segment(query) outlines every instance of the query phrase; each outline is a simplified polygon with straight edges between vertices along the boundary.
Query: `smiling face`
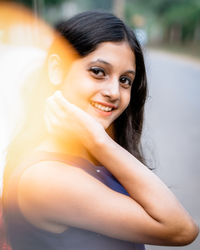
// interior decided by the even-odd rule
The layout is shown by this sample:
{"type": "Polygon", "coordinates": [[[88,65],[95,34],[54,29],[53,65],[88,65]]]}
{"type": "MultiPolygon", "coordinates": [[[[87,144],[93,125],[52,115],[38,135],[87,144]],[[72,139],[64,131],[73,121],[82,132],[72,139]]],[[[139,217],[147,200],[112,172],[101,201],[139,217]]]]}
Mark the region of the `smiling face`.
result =
{"type": "Polygon", "coordinates": [[[67,100],[78,106],[92,116],[107,129],[122,113],[127,107],[130,101],[131,93],[131,86],[134,80],[136,67],[134,54],[127,42],[104,42],[99,45],[96,50],[88,55],[77,60],[73,63],[64,81],[63,88],[62,87],[63,94],[67,100]]]}

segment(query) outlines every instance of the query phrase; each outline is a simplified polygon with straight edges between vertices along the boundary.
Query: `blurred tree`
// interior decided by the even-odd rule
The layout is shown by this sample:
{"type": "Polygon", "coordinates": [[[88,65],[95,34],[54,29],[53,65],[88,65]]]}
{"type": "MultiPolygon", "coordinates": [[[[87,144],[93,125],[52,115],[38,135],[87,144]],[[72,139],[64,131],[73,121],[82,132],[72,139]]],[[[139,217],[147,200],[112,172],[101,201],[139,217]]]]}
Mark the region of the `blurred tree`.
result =
{"type": "Polygon", "coordinates": [[[112,11],[112,8],[113,0],[81,0],[13,0],[14,2],[19,3],[28,7],[33,11],[36,16],[40,16],[41,17],[45,20],[52,25],[56,23],[58,21],[62,19],[66,19],[80,12],[88,10],[101,10],[112,11]]]}
{"type": "Polygon", "coordinates": [[[111,10],[112,8],[112,4],[113,0],[90,0],[90,9],[105,10],[111,10]]]}
{"type": "Polygon", "coordinates": [[[184,43],[190,41],[196,42],[198,40],[198,36],[196,35],[198,28],[199,30],[200,22],[200,2],[196,0],[190,0],[190,2],[183,0],[180,4],[180,1],[168,8],[168,10],[163,13],[162,20],[163,23],[167,33],[169,34],[168,38],[170,42],[179,42],[184,43]]]}
{"type": "Polygon", "coordinates": [[[128,23],[132,26],[136,26],[133,16],[138,15],[145,20],[143,29],[144,28],[150,32],[152,31],[151,27],[155,27],[158,29],[160,26],[160,32],[163,38],[163,42],[178,43],[184,43],[191,42],[196,43],[200,42],[200,0],[83,0],[85,1],[79,0],[15,0],[15,2],[23,3],[33,9],[34,9],[35,13],[43,16],[44,11],[42,10],[52,6],[57,7],[64,3],[72,2],[77,4],[80,11],[86,10],[97,9],[104,10],[113,11],[116,15],[123,19],[127,19],[128,23]]]}
{"type": "Polygon", "coordinates": [[[126,18],[125,17],[125,8],[126,0],[113,0],[113,11],[115,15],[122,19],[126,18]]]}
{"type": "MultiPolygon", "coordinates": [[[[40,5],[42,1],[43,4],[53,5],[57,4],[56,5],[61,3],[65,0],[15,0],[14,2],[20,3],[25,5],[29,7],[31,7],[35,4],[36,4],[40,5]]],[[[70,0],[66,0],[64,1],[68,1],[70,0]]]]}
{"type": "Polygon", "coordinates": [[[82,5],[90,9],[108,9],[108,10],[112,8],[112,1],[114,0],[100,0],[102,1],[96,0],[86,0],[82,1],[74,0],[15,0],[15,2],[21,3],[26,5],[27,6],[32,7],[34,3],[35,4],[37,3],[39,6],[41,2],[47,6],[54,5],[58,5],[65,2],[77,2],[82,5]]]}
{"type": "Polygon", "coordinates": [[[162,28],[164,35],[164,42],[173,42],[181,43],[190,42],[194,42],[198,43],[200,40],[200,0],[127,0],[128,8],[126,8],[126,15],[130,20],[131,16],[135,13],[144,15],[148,20],[148,17],[153,15],[155,20],[155,26],[158,22],[162,28]]]}

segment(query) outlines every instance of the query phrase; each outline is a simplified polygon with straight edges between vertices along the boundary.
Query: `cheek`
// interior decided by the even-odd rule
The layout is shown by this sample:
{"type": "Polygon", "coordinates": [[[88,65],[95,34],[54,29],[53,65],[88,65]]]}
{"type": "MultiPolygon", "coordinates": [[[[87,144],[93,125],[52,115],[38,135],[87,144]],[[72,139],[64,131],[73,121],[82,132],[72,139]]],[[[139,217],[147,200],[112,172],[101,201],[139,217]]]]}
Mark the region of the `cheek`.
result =
{"type": "Polygon", "coordinates": [[[126,92],[122,94],[122,107],[123,111],[127,108],[130,102],[131,96],[131,92],[126,92]]]}
{"type": "Polygon", "coordinates": [[[77,102],[80,98],[79,99],[77,89],[78,91],[79,87],[77,85],[78,82],[74,79],[67,78],[64,83],[63,88],[62,86],[62,91],[65,98],[70,102],[76,105],[77,105],[77,102]]]}
{"type": "Polygon", "coordinates": [[[115,119],[117,119],[125,110],[128,106],[130,102],[130,94],[126,94],[122,96],[121,100],[121,104],[118,114],[117,113],[115,119]]]}
{"type": "Polygon", "coordinates": [[[66,99],[68,99],[68,101],[82,108],[86,108],[88,104],[88,102],[91,98],[93,95],[95,91],[94,87],[94,83],[92,82],[87,78],[81,77],[77,77],[79,78],[67,78],[64,84],[63,91],[63,93],[66,99]]]}

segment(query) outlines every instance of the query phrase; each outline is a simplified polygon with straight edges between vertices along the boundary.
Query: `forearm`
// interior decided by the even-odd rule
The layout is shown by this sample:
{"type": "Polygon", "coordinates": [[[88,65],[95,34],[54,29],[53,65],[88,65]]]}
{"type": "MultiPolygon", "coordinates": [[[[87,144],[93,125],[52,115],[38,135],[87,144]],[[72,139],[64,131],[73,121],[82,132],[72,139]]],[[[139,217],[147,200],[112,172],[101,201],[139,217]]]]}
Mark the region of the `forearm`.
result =
{"type": "MultiPolygon", "coordinates": [[[[198,230],[192,219],[179,203],[175,197],[160,179],[151,171],[141,163],[133,156],[111,139],[105,131],[102,125],[92,117],[81,109],[70,103],[61,96],[54,96],[54,98],[58,103],[66,113],[64,116],[61,111],[61,115],[57,106],[53,109],[56,114],[56,117],[51,117],[50,122],[57,121],[52,127],[52,129],[57,131],[59,127],[63,135],[66,129],[73,132],[75,132],[83,146],[100,162],[115,176],[128,192],[133,200],[133,203],[137,202],[138,213],[144,217],[136,215],[133,208],[133,217],[136,218],[141,219],[139,224],[145,226],[145,231],[148,226],[148,235],[151,231],[155,238],[159,238],[163,242],[170,242],[174,244],[181,244],[191,242],[197,236],[198,230]]],[[[54,101],[52,105],[54,106],[54,101]]]]}
{"type": "Polygon", "coordinates": [[[148,215],[158,222],[169,227],[173,227],[175,223],[181,227],[190,226],[190,221],[193,228],[193,222],[191,218],[188,214],[183,208],[172,193],[160,179],[151,171],[128,152],[108,137],[107,137],[99,143],[98,143],[96,147],[93,147],[92,152],[99,161],[115,176],[128,192],[133,199],[145,210],[148,215]]]}

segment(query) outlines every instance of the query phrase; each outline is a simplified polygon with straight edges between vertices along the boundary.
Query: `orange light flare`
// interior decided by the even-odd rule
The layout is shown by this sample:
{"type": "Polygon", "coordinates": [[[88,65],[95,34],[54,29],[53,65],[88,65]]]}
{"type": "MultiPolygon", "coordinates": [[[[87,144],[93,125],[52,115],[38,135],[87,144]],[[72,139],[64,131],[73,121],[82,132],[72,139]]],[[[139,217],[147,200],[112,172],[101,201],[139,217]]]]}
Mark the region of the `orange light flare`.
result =
{"type": "Polygon", "coordinates": [[[0,42],[4,44],[9,44],[25,46],[36,46],[40,48],[46,48],[51,42],[53,34],[53,30],[40,19],[33,13],[28,9],[21,5],[14,3],[8,3],[4,2],[0,4],[0,27],[1,33],[0,42]]]}
{"type": "MultiPolygon", "coordinates": [[[[61,55],[62,62],[60,66],[64,72],[66,71],[77,56],[76,52],[74,50],[66,40],[60,36],[47,24],[43,20],[39,18],[30,10],[23,6],[15,3],[8,3],[4,2],[0,4],[0,93],[3,106],[7,104],[7,114],[9,114],[9,109],[13,109],[14,105],[9,107],[9,99],[12,100],[12,105],[15,99],[19,99],[20,91],[21,87],[26,85],[25,89],[33,88],[28,82],[33,73],[35,76],[38,70],[42,76],[47,75],[45,64],[47,61],[47,56],[52,53],[61,55]],[[41,70],[44,72],[41,74],[41,70]]],[[[37,82],[45,78],[37,78],[37,82]]]]}
{"type": "MultiPolygon", "coordinates": [[[[45,78],[47,82],[44,82],[44,75],[47,75],[47,67],[45,67],[47,60],[47,56],[52,53],[61,55],[62,63],[61,65],[62,69],[66,71],[70,66],[73,61],[77,58],[77,54],[68,42],[54,31],[54,29],[47,24],[40,18],[27,8],[19,4],[2,2],[0,5],[0,115],[1,119],[0,130],[0,169],[3,164],[4,152],[10,140],[15,134],[17,125],[21,126],[21,122],[25,118],[20,116],[26,108],[24,104],[24,97],[26,100],[31,96],[35,103],[32,103],[33,109],[37,107],[39,92],[45,91],[40,87],[34,98],[33,93],[34,85],[41,86],[50,84],[48,81],[48,77],[45,78]],[[22,120],[17,122],[21,118],[22,120]]],[[[1,181],[2,177],[0,172],[0,192],[1,190],[1,181]]],[[[32,112],[29,112],[31,117],[32,112]]]]}
{"type": "Polygon", "coordinates": [[[71,46],[63,39],[47,24],[43,20],[39,18],[30,10],[23,6],[15,3],[8,3],[4,2],[0,4],[0,43],[1,53],[4,46],[11,46],[17,49],[23,47],[38,48],[36,49],[44,50],[44,52],[48,53],[48,49],[52,46],[52,42],[57,39],[57,41],[51,49],[55,49],[55,51],[63,49],[63,53],[66,53],[66,62],[73,60],[76,53],[72,50],[71,46]]]}

